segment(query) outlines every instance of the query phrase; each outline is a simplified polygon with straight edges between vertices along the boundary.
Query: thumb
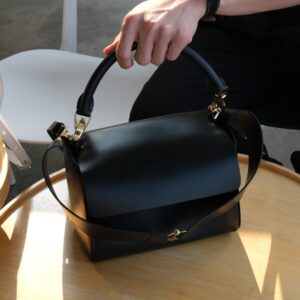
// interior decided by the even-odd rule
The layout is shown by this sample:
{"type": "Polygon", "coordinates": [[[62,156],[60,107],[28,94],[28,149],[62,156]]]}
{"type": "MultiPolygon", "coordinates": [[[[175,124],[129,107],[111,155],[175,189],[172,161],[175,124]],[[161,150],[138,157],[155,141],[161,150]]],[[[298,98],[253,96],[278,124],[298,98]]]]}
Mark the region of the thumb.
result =
{"type": "Polygon", "coordinates": [[[107,56],[116,50],[118,43],[119,42],[113,42],[113,43],[105,47],[103,50],[104,55],[107,56]]]}
{"type": "Polygon", "coordinates": [[[103,50],[104,55],[106,56],[110,54],[115,51],[119,42],[120,38],[120,33],[119,33],[111,44],[107,45],[103,50]]]}

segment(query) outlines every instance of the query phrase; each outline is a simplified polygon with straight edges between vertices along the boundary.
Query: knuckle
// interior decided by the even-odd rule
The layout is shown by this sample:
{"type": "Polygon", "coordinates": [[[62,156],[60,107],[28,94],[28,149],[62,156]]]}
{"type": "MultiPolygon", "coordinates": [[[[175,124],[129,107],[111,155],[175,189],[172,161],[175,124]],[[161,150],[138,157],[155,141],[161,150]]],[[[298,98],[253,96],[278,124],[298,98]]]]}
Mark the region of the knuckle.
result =
{"type": "Polygon", "coordinates": [[[145,32],[150,33],[156,31],[157,27],[157,23],[154,21],[150,19],[148,20],[144,20],[143,25],[145,32]]]}
{"type": "Polygon", "coordinates": [[[135,24],[138,18],[138,16],[134,14],[129,14],[125,16],[122,23],[121,28],[122,30],[126,30],[131,27],[134,22],[135,24]]]}
{"type": "Polygon", "coordinates": [[[177,38],[177,43],[182,44],[180,45],[185,45],[189,44],[192,40],[192,39],[191,35],[187,33],[182,31],[178,31],[177,33],[176,40],[177,38]]]}
{"type": "Polygon", "coordinates": [[[168,37],[172,35],[172,30],[170,26],[166,25],[161,25],[160,29],[160,33],[163,38],[164,38],[168,37]]]}
{"type": "Polygon", "coordinates": [[[127,24],[132,22],[133,21],[137,18],[137,15],[132,13],[131,13],[129,14],[128,14],[124,17],[123,22],[123,24],[127,24]]]}

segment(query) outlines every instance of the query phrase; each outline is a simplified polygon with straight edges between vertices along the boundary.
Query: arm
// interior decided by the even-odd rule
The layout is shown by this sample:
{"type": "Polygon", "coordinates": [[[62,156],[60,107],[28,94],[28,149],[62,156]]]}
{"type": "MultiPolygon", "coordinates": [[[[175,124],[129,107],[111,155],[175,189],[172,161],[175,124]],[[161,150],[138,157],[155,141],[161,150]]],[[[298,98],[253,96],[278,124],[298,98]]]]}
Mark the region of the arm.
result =
{"type": "MultiPolygon", "coordinates": [[[[115,50],[119,65],[124,68],[129,68],[132,66],[131,53],[132,46],[135,41],[139,44],[135,54],[135,59],[139,64],[144,65],[151,63],[158,65],[162,63],[165,59],[176,60],[183,48],[191,42],[197,28],[199,20],[205,15],[207,0],[149,0],[141,3],[131,10],[124,18],[120,32],[112,43],[102,50],[106,56],[115,50]]],[[[243,15],[285,8],[300,5],[300,0],[221,0],[217,14],[222,15],[243,15]]]]}

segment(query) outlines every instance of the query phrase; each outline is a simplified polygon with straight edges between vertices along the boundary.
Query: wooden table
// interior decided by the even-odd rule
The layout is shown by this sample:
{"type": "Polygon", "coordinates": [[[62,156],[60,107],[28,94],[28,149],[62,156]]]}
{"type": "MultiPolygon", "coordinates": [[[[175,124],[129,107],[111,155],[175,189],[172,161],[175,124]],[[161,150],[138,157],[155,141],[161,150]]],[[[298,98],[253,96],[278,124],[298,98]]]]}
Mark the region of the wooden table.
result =
{"type": "Polygon", "coordinates": [[[9,163],[7,153],[5,149],[5,145],[2,139],[0,137],[0,208],[2,207],[6,199],[9,192],[10,186],[10,174],[9,163]]]}
{"type": "MultiPolygon", "coordinates": [[[[300,298],[300,177],[284,168],[263,161],[258,173],[242,201],[242,227],[237,232],[151,252],[94,263],[88,261],[74,233],[73,226],[66,218],[62,210],[49,193],[42,181],[29,188],[1,211],[0,219],[3,223],[0,236],[0,299],[50,299],[79,300],[100,299],[165,299],[238,300],[249,299],[296,300],[300,298]],[[11,214],[19,205],[23,206],[11,214]]],[[[63,172],[54,175],[59,194],[68,197],[63,172]]],[[[245,158],[241,157],[241,168],[245,172],[245,158]]]]}

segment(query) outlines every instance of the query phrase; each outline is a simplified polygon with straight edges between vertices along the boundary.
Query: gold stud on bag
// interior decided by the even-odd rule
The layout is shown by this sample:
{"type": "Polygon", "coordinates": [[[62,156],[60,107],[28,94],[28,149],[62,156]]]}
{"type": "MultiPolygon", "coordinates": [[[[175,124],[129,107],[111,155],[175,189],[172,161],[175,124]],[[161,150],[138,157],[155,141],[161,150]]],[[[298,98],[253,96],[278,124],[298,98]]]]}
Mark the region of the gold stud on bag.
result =
{"type": "Polygon", "coordinates": [[[215,91],[212,102],[208,109],[169,115],[136,121],[92,131],[86,131],[93,109],[93,95],[100,81],[116,60],[114,53],[103,60],[92,76],[77,103],[74,134],[70,134],[62,122],[54,122],[47,131],[54,142],[43,155],[43,175],[50,190],[75,226],[76,231],[90,259],[96,260],[120,256],[163,247],[236,230],[240,227],[240,209],[239,202],[246,188],[256,173],[262,155],[262,137],[260,125],[255,117],[249,111],[237,111],[225,109],[225,99],[228,87],[203,58],[191,48],[186,47],[182,53],[192,60],[214,85],[215,91]],[[53,148],[59,148],[64,154],[66,173],[71,205],[67,207],[56,194],[51,183],[47,169],[48,155],[53,148]],[[248,145],[249,164],[246,183],[241,187],[237,151],[239,139],[244,139],[248,145]]]}

